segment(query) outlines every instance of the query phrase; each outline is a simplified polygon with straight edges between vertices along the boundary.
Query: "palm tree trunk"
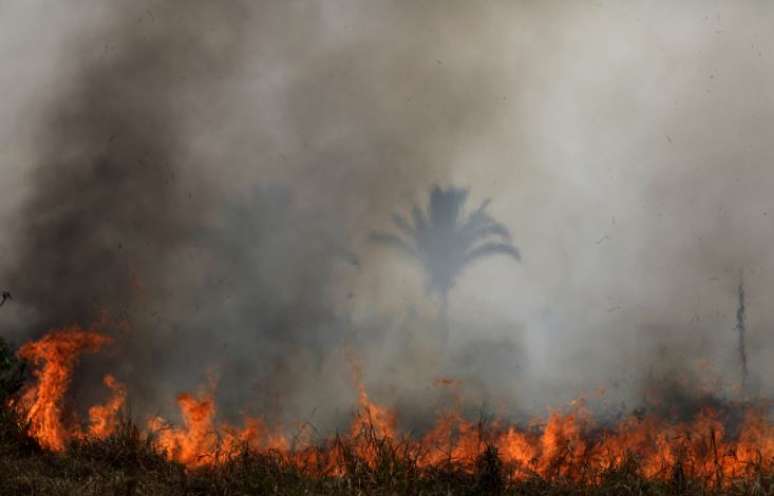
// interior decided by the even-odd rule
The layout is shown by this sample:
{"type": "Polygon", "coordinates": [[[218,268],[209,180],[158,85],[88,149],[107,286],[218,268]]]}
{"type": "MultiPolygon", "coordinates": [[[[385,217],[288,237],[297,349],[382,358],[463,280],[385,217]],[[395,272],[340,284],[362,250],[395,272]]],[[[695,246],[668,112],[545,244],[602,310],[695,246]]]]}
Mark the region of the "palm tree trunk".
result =
{"type": "Polygon", "coordinates": [[[746,398],[748,383],[748,374],[747,357],[745,339],[746,328],[745,313],[745,293],[743,276],[740,274],[740,283],[738,287],[738,301],[737,316],[738,348],[741,378],[740,383],[742,396],[746,398]]]}
{"type": "Polygon", "coordinates": [[[441,331],[442,346],[445,352],[448,345],[450,331],[448,311],[448,292],[444,291],[441,295],[441,303],[439,317],[440,317],[441,331]]]}

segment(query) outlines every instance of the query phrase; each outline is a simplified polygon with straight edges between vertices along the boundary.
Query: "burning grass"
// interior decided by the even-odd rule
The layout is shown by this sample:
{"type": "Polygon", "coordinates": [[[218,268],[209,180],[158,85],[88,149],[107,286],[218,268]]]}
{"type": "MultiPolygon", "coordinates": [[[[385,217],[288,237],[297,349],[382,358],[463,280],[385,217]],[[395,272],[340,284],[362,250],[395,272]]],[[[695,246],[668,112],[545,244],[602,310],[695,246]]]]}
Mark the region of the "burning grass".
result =
{"type": "Polygon", "coordinates": [[[237,426],[219,423],[212,390],[198,395],[182,394],[177,398],[184,423],[178,427],[160,418],[149,419],[143,428],[121,415],[126,390],[110,375],[104,381],[112,396],[103,404],[89,408],[89,422],[63,421],[62,402],[79,353],[96,351],[110,340],[96,332],[66,328],[20,348],[19,355],[34,364],[34,380],[3,408],[0,454],[0,494],[429,494],[774,494],[774,427],[763,411],[746,405],[744,417],[730,434],[722,411],[705,408],[687,421],[671,421],[655,415],[631,417],[613,426],[598,426],[581,405],[568,412],[557,412],[525,429],[498,420],[471,422],[452,409],[440,415],[434,427],[419,438],[400,433],[393,411],[372,402],[358,379],[358,407],[349,431],[328,439],[317,439],[303,431],[293,438],[253,417],[237,426]]]}

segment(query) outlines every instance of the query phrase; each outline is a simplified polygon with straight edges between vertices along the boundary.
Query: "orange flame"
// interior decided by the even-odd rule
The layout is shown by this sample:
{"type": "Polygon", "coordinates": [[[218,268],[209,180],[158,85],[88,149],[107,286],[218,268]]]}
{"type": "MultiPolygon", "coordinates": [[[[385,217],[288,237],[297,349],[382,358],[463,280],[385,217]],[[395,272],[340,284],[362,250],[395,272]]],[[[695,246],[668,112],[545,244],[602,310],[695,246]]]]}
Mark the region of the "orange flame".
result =
{"type": "MultiPolygon", "coordinates": [[[[33,372],[38,381],[24,391],[17,405],[18,409],[29,423],[30,434],[43,446],[54,451],[64,450],[67,440],[73,436],[62,424],[62,402],[69,385],[74,367],[81,353],[97,351],[110,342],[110,338],[92,331],[87,331],[76,328],[67,328],[50,333],[40,340],[25,344],[18,352],[19,357],[31,362],[39,367],[33,372]]],[[[108,429],[110,422],[106,419],[95,423],[95,434],[100,434],[108,429]]],[[[113,403],[108,409],[119,409],[122,399],[113,403]]],[[[107,414],[107,410],[94,410],[95,416],[107,414]]],[[[111,377],[111,383],[116,386],[111,377]]]]}
{"type": "Polygon", "coordinates": [[[115,379],[112,375],[108,374],[103,379],[103,383],[111,390],[112,395],[104,405],[98,405],[92,406],[89,410],[90,423],[88,433],[86,437],[90,438],[103,439],[107,438],[115,431],[119,412],[123,406],[126,398],[126,388],[115,379]]]}
{"type": "Polygon", "coordinates": [[[157,443],[161,450],[165,452],[170,459],[178,461],[188,466],[194,467],[215,462],[217,435],[214,428],[215,405],[212,397],[196,398],[188,394],[180,394],[176,400],[182,413],[184,424],[184,428],[173,428],[167,425],[164,420],[158,417],[151,419],[148,426],[151,431],[157,434],[157,443]]]}
{"type": "Polygon", "coordinates": [[[156,445],[170,460],[179,462],[191,468],[227,461],[243,449],[289,451],[289,444],[284,435],[271,434],[260,419],[246,417],[243,428],[237,428],[224,423],[216,424],[216,411],[213,393],[209,392],[196,397],[187,393],[178,396],[177,403],[183,418],[183,428],[174,427],[161,417],[154,417],[148,421],[148,430],[156,435],[156,445]]]}
{"type": "MultiPolygon", "coordinates": [[[[200,395],[180,394],[177,399],[184,425],[177,427],[158,417],[149,420],[146,429],[156,437],[156,447],[171,460],[192,468],[227,462],[244,449],[278,455],[288,463],[315,475],[334,475],[346,473],[348,460],[340,447],[347,445],[357,457],[372,467],[379,463],[380,447],[401,448],[422,468],[453,462],[472,471],[476,460],[487,446],[494,446],[514,480],[536,475],[549,479],[559,477],[572,480],[592,482],[634,457],[642,475],[649,478],[669,479],[678,465],[687,477],[703,478],[721,485],[735,478],[751,475],[757,469],[774,470],[774,427],[763,412],[748,408],[736,436],[730,436],[716,411],[706,409],[689,422],[676,422],[652,415],[644,418],[630,417],[609,428],[597,425],[582,401],[573,402],[570,412],[553,412],[544,420],[534,420],[526,430],[497,419],[487,426],[464,419],[459,410],[459,382],[448,379],[438,380],[439,386],[453,386],[458,406],[439,415],[434,427],[419,439],[400,434],[395,412],[372,401],[366,392],[360,367],[352,360],[358,399],[358,411],[346,436],[314,444],[310,439],[298,439],[291,443],[280,428],[269,429],[261,419],[246,417],[241,428],[218,422],[213,386],[200,395]]],[[[96,351],[109,342],[109,338],[90,331],[68,329],[56,332],[21,348],[19,355],[37,365],[35,384],[26,389],[16,405],[30,422],[32,435],[45,447],[60,451],[71,438],[104,438],[114,432],[117,415],[126,397],[126,390],[110,375],[104,379],[113,396],[104,404],[89,409],[90,423],[88,430],[66,429],[61,420],[62,401],[79,353],[96,351]]]]}

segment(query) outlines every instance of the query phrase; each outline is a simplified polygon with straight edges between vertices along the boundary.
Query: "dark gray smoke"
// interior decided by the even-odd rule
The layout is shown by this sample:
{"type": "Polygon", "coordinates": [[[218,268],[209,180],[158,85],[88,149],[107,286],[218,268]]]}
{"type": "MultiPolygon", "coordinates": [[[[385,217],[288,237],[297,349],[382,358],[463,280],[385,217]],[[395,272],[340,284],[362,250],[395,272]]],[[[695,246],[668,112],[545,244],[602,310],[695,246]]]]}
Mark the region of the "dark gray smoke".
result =
{"type": "MultiPolygon", "coordinates": [[[[8,246],[1,279],[18,301],[11,334],[19,340],[38,337],[51,329],[70,325],[95,326],[117,337],[106,358],[89,358],[79,393],[94,396],[94,381],[108,369],[130,385],[130,397],[139,410],[170,409],[174,393],[202,384],[210,372],[218,377],[221,405],[226,413],[252,409],[307,414],[317,408],[347,408],[353,393],[347,356],[354,347],[369,346],[370,334],[357,336],[348,304],[356,295],[348,280],[369,265],[358,253],[357,235],[435,181],[444,182],[453,157],[469,134],[483,132],[496,102],[484,75],[495,68],[454,54],[434,36],[468,21],[473,11],[460,4],[450,11],[439,7],[372,7],[369,11],[281,1],[259,3],[166,2],[98,9],[89,27],[58,11],[50,24],[61,31],[62,49],[56,54],[55,91],[27,117],[35,119],[24,184],[27,191],[3,237],[8,246]]],[[[381,335],[387,318],[374,309],[373,331],[381,335]]]]}
{"type": "Polygon", "coordinates": [[[209,12],[201,5],[192,5],[192,10],[208,14],[206,23],[172,21],[177,10],[157,12],[161,26],[147,28],[130,12],[120,11],[100,36],[74,42],[69,62],[74,77],[58,81],[64,87],[58,100],[45,110],[36,139],[37,160],[30,173],[31,195],[18,214],[22,219],[12,254],[14,261],[4,278],[25,305],[35,312],[24,323],[33,337],[51,328],[73,324],[90,325],[103,310],[117,319],[137,301],[140,286],[156,286],[161,274],[166,273],[171,258],[190,237],[197,224],[194,212],[209,209],[207,198],[187,202],[178,177],[187,174],[190,167],[184,161],[186,145],[181,111],[186,99],[185,95],[215,78],[228,76],[238,56],[241,9],[236,7],[209,12]],[[217,47],[208,45],[209,29],[228,34],[217,47]],[[98,50],[92,45],[101,42],[98,50]]]}
{"type": "Polygon", "coordinates": [[[22,1],[2,5],[0,48],[8,63],[0,72],[4,117],[0,131],[1,194],[0,287],[15,295],[0,316],[3,333],[18,342],[68,324],[98,325],[117,339],[104,358],[90,358],[77,388],[88,397],[102,372],[110,370],[127,383],[138,414],[171,410],[173,394],[217,378],[221,412],[233,417],[245,410],[329,425],[352,409],[351,355],[362,361],[369,390],[376,399],[400,405],[405,415],[432,413],[438,393],[432,384],[441,374],[463,379],[470,402],[508,411],[564,404],[577,395],[606,387],[609,406],[637,404],[660,377],[683,374],[730,395],[736,377],[734,317],[738,270],[745,269],[750,388],[770,392],[771,316],[765,310],[765,294],[772,284],[769,125],[774,114],[768,96],[773,76],[766,61],[774,51],[765,3],[708,6],[703,2],[617,5],[513,2],[265,2],[143,1],[120,7],[87,0],[50,8],[22,1]],[[421,274],[399,257],[367,242],[369,231],[388,229],[391,214],[424,203],[431,185],[470,187],[472,207],[491,196],[490,213],[509,228],[524,257],[523,265],[495,259],[472,266],[449,294],[452,350],[443,356],[427,329],[435,324],[436,304],[423,294],[421,274]]]}
{"type": "MultiPolygon", "coordinates": [[[[67,41],[68,68],[58,80],[57,98],[42,110],[34,139],[35,153],[28,180],[30,194],[16,214],[20,220],[10,250],[11,258],[3,278],[14,291],[26,314],[17,326],[25,337],[37,337],[51,329],[72,325],[90,327],[95,323],[116,335],[120,324],[128,324],[128,335],[118,356],[127,364],[146,369],[154,366],[153,353],[170,344],[147,318],[174,285],[167,283],[173,258],[178,257],[199,227],[197,216],[211,208],[207,196],[191,197],[180,178],[191,174],[192,164],[186,162],[185,109],[196,106],[192,97],[213,81],[230,75],[239,56],[242,10],[237,4],[212,10],[203,2],[189,4],[191,13],[203,18],[180,18],[180,5],[168,4],[153,11],[116,9],[105,19],[99,30],[85,30],[67,41]]],[[[132,383],[145,384],[156,379],[146,376],[129,378],[132,383]]]]}

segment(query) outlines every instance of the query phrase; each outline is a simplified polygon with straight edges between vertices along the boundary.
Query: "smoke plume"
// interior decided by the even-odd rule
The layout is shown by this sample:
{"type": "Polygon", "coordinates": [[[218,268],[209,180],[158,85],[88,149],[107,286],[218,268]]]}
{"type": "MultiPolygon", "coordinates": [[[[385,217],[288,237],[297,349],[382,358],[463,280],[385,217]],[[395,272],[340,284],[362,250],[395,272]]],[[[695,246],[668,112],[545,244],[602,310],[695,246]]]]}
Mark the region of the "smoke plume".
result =
{"type": "Polygon", "coordinates": [[[774,55],[767,4],[635,3],[628,5],[509,2],[266,2],[143,1],[119,6],[84,0],[68,6],[23,1],[4,4],[0,46],[10,63],[1,71],[6,120],[0,127],[3,165],[0,285],[15,295],[0,317],[3,333],[17,343],[69,324],[99,327],[117,338],[112,352],[83,366],[76,393],[87,396],[107,368],[128,384],[131,401],[140,414],[171,408],[174,394],[216,381],[221,413],[233,417],[245,411],[334,425],[353,405],[352,363],[360,363],[373,396],[422,417],[441,393],[432,384],[440,375],[460,378],[469,404],[514,411],[538,411],[605,387],[607,405],[635,406],[658,378],[678,373],[730,396],[736,379],[734,317],[739,270],[746,278],[750,382],[760,395],[771,391],[769,322],[763,294],[772,284],[770,190],[774,177],[766,128],[774,111],[768,59],[774,55]],[[424,203],[432,184],[469,186],[472,208],[491,196],[491,213],[510,228],[525,260],[492,259],[469,268],[451,294],[452,349],[443,355],[426,330],[435,324],[435,302],[423,292],[420,272],[396,255],[367,241],[370,230],[388,228],[391,214],[424,203]]]}

